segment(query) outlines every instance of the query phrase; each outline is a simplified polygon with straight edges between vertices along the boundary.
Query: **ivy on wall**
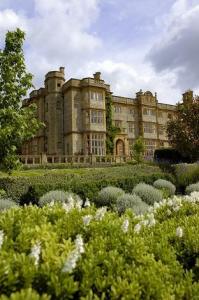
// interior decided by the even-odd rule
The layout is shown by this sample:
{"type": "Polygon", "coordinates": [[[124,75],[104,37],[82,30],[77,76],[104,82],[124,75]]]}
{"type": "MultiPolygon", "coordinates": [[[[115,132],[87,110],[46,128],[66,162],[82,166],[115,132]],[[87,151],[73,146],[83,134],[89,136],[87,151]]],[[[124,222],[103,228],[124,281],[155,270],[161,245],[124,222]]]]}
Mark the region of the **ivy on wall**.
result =
{"type": "Polygon", "coordinates": [[[106,153],[109,154],[113,154],[114,150],[114,140],[116,136],[120,131],[121,130],[117,127],[113,125],[112,114],[113,103],[112,102],[112,98],[111,94],[107,94],[106,97],[106,132],[107,130],[106,139],[106,153]]]}

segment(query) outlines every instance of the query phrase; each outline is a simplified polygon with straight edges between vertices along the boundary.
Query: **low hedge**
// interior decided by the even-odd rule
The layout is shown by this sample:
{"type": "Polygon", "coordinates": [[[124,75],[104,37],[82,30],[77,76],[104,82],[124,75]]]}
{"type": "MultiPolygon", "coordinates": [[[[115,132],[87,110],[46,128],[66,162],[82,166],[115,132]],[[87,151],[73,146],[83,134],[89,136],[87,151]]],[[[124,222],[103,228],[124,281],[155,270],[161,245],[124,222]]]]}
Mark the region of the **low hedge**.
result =
{"type": "Polygon", "coordinates": [[[126,175],[122,177],[112,177],[102,178],[104,176],[94,177],[94,179],[85,177],[68,175],[61,175],[41,176],[25,178],[26,177],[8,178],[0,178],[0,189],[4,189],[6,192],[8,197],[21,204],[26,204],[30,203],[37,204],[40,197],[46,193],[52,190],[62,190],[69,191],[73,192],[77,194],[83,199],[89,198],[95,200],[97,193],[103,188],[107,186],[114,186],[122,188],[126,192],[131,192],[134,186],[140,182],[143,182],[149,184],[153,184],[154,181],[161,178],[169,180],[172,182],[176,181],[173,176],[169,174],[159,173],[152,173],[154,174],[140,175],[134,175],[129,177],[126,175]]]}

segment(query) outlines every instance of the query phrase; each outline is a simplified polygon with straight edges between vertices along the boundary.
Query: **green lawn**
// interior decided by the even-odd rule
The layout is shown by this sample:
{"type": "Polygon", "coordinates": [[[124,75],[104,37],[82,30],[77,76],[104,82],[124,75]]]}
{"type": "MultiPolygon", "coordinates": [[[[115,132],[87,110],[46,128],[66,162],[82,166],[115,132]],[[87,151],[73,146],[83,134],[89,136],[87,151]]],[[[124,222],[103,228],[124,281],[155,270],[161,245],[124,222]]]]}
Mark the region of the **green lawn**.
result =
{"type": "MultiPolygon", "coordinates": [[[[48,175],[52,176],[53,174],[58,175],[67,175],[91,177],[95,176],[99,177],[101,175],[106,177],[117,176],[119,177],[128,175],[143,174],[152,174],[155,172],[162,172],[159,167],[154,165],[143,164],[141,165],[128,165],[108,167],[77,168],[55,169],[38,169],[20,170],[14,171],[11,176],[12,177],[25,177],[44,176],[48,176],[48,175]]],[[[1,178],[10,176],[4,172],[0,172],[0,176],[1,178]]]]}

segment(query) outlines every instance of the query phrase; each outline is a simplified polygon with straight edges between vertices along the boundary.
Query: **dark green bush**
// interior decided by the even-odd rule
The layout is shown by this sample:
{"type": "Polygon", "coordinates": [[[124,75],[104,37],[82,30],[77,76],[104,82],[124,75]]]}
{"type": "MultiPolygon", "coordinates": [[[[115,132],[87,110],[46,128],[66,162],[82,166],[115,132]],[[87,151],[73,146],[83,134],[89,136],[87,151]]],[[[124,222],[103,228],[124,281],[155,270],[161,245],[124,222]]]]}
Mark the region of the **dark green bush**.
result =
{"type": "Polygon", "coordinates": [[[25,198],[25,195],[27,195],[29,187],[30,187],[31,183],[32,182],[28,179],[30,178],[20,177],[15,177],[17,178],[11,177],[7,177],[3,178],[0,178],[0,189],[3,189],[6,193],[7,197],[18,203],[20,203],[21,198],[25,198]]]}
{"type": "Polygon", "coordinates": [[[170,148],[159,148],[161,149],[156,149],[154,153],[154,161],[158,163],[165,163],[174,164],[182,162],[186,162],[187,160],[187,158],[182,157],[182,156],[176,149],[170,148]]]}

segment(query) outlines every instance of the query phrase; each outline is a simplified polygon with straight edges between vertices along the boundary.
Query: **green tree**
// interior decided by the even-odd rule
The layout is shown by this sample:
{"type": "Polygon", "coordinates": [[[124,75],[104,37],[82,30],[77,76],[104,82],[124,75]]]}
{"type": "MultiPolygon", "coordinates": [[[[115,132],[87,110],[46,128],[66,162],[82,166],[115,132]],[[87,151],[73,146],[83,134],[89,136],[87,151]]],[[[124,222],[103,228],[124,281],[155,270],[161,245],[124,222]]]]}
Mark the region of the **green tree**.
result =
{"type": "Polygon", "coordinates": [[[137,163],[140,163],[144,160],[145,146],[144,142],[142,137],[138,137],[135,142],[132,146],[132,151],[133,157],[137,163]]]}
{"type": "Polygon", "coordinates": [[[112,114],[112,109],[113,105],[112,102],[112,98],[111,94],[107,94],[106,97],[106,129],[107,133],[106,138],[106,153],[109,154],[113,154],[114,148],[114,140],[116,136],[120,131],[121,130],[117,127],[113,125],[112,114]]]}
{"type": "Polygon", "coordinates": [[[0,50],[0,168],[10,172],[20,164],[17,155],[17,150],[21,147],[24,142],[34,136],[41,125],[41,123],[36,118],[36,108],[33,104],[26,108],[22,108],[22,99],[26,96],[27,92],[32,86],[32,75],[26,71],[26,69],[23,51],[23,44],[25,37],[25,33],[19,29],[15,29],[17,30],[12,32],[7,32],[5,42],[5,46],[3,50],[0,50]]]}
{"type": "Polygon", "coordinates": [[[167,128],[167,132],[170,144],[183,156],[190,159],[190,160],[194,161],[199,159],[199,98],[197,95],[192,102],[185,104],[177,104],[177,110],[175,119],[168,122],[167,128]]]}

